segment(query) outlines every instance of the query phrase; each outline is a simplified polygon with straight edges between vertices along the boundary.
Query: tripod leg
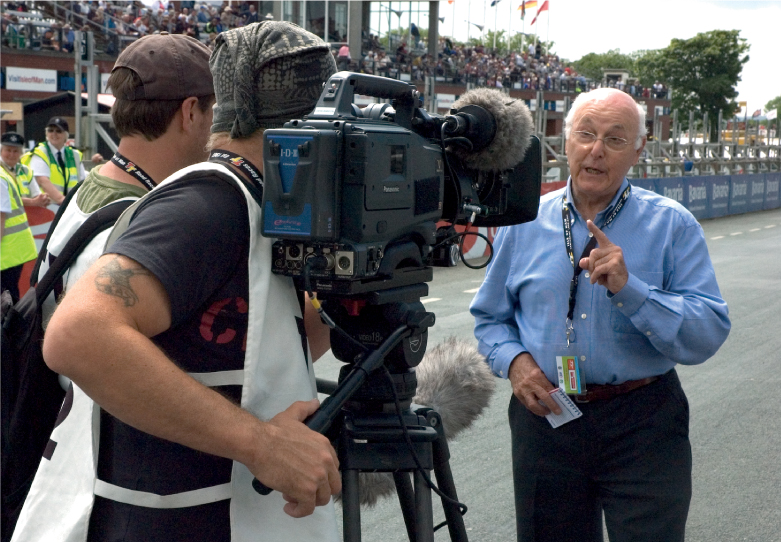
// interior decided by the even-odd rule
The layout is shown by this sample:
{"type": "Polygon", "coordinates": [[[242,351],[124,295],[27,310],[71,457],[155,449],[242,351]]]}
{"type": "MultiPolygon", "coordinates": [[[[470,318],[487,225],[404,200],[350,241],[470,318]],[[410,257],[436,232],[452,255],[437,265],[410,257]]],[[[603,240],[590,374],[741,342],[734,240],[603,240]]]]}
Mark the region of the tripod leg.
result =
{"type": "Polygon", "coordinates": [[[343,531],[343,538],[344,542],[361,542],[361,536],[360,506],[359,495],[359,470],[342,470],[342,483],[343,531]]]}
{"type": "MultiPolygon", "coordinates": [[[[452,499],[457,500],[457,496],[456,489],[449,463],[449,450],[446,439],[440,431],[439,437],[433,444],[434,470],[436,478],[437,484],[441,491],[452,499]]],[[[450,535],[451,542],[467,542],[468,538],[466,532],[464,521],[458,507],[454,504],[442,499],[442,503],[450,535]]]]}
{"type": "Polygon", "coordinates": [[[416,510],[416,542],[434,542],[433,519],[433,512],[431,490],[428,486],[426,481],[420,472],[414,471],[414,483],[416,510]]]}
{"type": "Polygon", "coordinates": [[[409,473],[405,471],[394,471],[393,476],[402,513],[410,542],[416,542],[416,525],[414,501],[415,494],[412,487],[412,483],[409,477],[409,473]]]}

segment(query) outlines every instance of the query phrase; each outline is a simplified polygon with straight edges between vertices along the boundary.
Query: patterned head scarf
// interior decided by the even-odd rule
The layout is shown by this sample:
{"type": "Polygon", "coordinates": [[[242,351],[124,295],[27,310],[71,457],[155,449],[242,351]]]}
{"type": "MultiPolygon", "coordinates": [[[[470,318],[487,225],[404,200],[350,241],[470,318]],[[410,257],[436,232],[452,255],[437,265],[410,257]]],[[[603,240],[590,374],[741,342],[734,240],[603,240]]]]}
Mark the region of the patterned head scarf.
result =
{"type": "Polygon", "coordinates": [[[213,76],[216,101],[211,132],[229,132],[233,139],[248,137],[260,129],[280,127],[290,120],[311,113],[323,89],[323,84],[336,70],[335,62],[327,44],[317,36],[292,23],[280,21],[264,21],[221,33],[218,37],[209,64],[213,76]]]}

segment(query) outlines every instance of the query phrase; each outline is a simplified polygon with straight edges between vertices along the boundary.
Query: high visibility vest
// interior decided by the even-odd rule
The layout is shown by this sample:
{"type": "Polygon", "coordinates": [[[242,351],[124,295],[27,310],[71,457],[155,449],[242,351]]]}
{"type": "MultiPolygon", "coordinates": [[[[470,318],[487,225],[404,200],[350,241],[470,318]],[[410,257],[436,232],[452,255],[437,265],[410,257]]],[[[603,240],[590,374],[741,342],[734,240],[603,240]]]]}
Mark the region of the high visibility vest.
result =
{"type": "Polygon", "coordinates": [[[47,142],[42,142],[32,151],[25,154],[21,160],[23,164],[29,166],[31,160],[33,155],[38,156],[49,166],[50,172],[49,178],[51,182],[57,189],[60,193],[65,194],[79,182],[79,175],[76,160],[77,156],[80,162],[82,158],[81,152],[66,145],[62,148],[63,158],[66,166],[67,178],[67,191],[66,188],[66,181],[54,155],[51,152],[47,142]]]}
{"type": "Polygon", "coordinates": [[[16,167],[16,179],[20,192],[21,197],[26,198],[31,197],[31,192],[29,187],[34,177],[31,168],[20,163],[16,167]]]}
{"type": "Polygon", "coordinates": [[[0,175],[7,183],[12,211],[6,215],[4,224],[2,241],[0,247],[0,269],[5,270],[20,265],[37,257],[37,251],[34,239],[21,199],[22,195],[20,187],[15,178],[4,168],[0,166],[0,175]]]}

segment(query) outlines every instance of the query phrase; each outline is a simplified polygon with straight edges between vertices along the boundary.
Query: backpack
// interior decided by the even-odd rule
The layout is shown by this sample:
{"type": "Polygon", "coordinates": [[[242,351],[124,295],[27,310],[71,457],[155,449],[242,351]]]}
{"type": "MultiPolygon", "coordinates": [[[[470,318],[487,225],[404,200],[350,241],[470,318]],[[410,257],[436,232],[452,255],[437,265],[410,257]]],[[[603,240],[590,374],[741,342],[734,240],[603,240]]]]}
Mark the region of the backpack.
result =
{"type": "Polygon", "coordinates": [[[76,232],[39,282],[35,283],[42,260],[45,256],[50,236],[81,183],[70,192],[58,211],[45,240],[31,278],[31,287],[14,306],[7,291],[2,293],[2,358],[1,362],[2,442],[1,472],[2,480],[2,522],[0,536],[3,542],[10,540],[18,517],[41,459],[50,443],[49,437],[54,427],[66,393],[59,384],[58,375],[46,366],[42,353],[43,330],[41,306],[53,289],[86,246],[101,232],[113,226],[121,214],[134,201],[126,200],[116,201],[94,212],[76,232]]]}

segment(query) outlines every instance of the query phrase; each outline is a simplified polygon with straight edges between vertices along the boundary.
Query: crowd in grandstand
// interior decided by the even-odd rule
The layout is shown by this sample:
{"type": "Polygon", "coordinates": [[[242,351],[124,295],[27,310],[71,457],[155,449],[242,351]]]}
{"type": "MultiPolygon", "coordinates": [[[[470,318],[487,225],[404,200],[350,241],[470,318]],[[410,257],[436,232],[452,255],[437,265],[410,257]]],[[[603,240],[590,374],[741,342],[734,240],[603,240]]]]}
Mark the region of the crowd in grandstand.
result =
{"type": "MultiPolygon", "coordinates": [[[[634,82],[609,81],[605,83],[590,81],[554,54],[546,54],[540,44],[531,44],[523,51],[499,56],[481,45],[467,46],[454,44],[449,38],[439,38],[437,59],[428,54],[426,44],[420,40],[419,32],[413,32],[411,47],[405,42],[386,48],[377,36],[371,34],[363,40],[363,50],[359,56],[351,56],[343,44],[333,52],[340,68],[399,78],[405,73],[413,81],[421,81],[427,76],[435,76],[450,83],[502,88],[578,92],[604,85],[618,88],[638,97],[667,98],[667,88],[658,82],[651,87],[644,87],[634,82]]],[[[220,32],[262,20],[273,18],[271,14],[262,15],[257,12],[256,2],[208,2],[182,1],[177,4],[160,0],[149,6],[140,2],[82,1],[68,4],[69,9],[61,14],[59,22],[51,21],[41,34],[40,48],[73,52],[74,29],[101,31],[131,40],[144,35],[162,31],[189,35],[211,46],[220,32]]],[[[18,17],[35,8],[36,2],[4,2],[2,24],[3,43],[9,45],[23,29],[18,17]]]]}

